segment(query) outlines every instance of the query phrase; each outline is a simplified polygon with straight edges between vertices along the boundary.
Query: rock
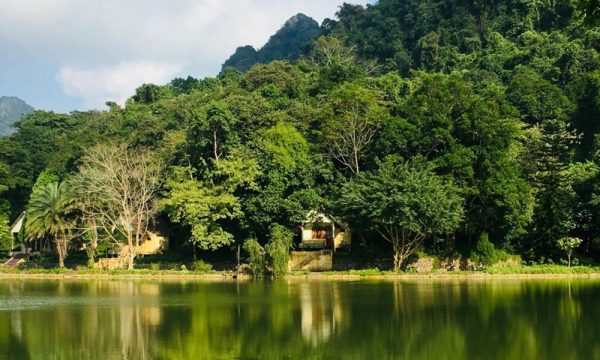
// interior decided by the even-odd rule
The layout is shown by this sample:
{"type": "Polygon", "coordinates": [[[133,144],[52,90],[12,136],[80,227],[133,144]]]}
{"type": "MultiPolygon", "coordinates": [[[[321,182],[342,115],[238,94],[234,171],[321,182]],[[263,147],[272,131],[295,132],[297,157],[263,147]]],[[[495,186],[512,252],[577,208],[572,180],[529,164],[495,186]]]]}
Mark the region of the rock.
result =
{"type": "Polygon", "coordinates": [[[434,271],[434,267],[436,260],[434,257],[422,257],[409,264],[406,268],[406,270],[412,271],[416,271],[418,273],[426,273],[434,271]]]}

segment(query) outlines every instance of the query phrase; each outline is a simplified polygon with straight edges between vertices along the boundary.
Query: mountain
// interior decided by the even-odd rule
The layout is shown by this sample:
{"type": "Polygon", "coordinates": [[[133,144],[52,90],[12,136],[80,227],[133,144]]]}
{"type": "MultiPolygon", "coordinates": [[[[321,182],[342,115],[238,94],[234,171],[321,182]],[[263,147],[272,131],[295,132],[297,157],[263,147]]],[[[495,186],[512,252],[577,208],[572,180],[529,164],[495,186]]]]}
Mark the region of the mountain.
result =
{"type": "Polygon", "coordinates": [[[34,108],[29,105],[22,100],[17,97],[0,96],[0,137],[7,136],[16,131],[10,126],[22,117],[23,115],[28,114],[34,111],[34,108]]]}
{"type": "Polygon", "coordinates": [[[313,19],[301,13],[299,13],[288,20],[269,40],[263,47],[258,50],[249,45],[238,47],[235,53],[223,63],[223,68],[228,67],[232,67],[240,71],[246,71],[253,65],[257,63],[267,63],[273,60],[288,60],[292,62],[296,61],[301,54],[304,46],[316,37],[320,35],[320,28],[318,23],[313,19]]]}

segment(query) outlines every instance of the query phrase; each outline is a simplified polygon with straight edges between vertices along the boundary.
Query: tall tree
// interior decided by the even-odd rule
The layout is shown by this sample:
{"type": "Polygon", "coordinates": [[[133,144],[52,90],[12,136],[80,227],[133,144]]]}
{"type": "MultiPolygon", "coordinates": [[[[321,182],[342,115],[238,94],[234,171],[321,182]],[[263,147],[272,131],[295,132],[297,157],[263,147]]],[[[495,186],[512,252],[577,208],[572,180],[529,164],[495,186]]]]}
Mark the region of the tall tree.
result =
{"type": "Polygon", "coordinates": [[[408,162],[396,157],[389,157],[379,164],[378,169],[372,172],[365,172],[344,185],[341,196],[336,205],[345,220],[354,227],[371,229],[392,245],[394,257],[394,270],[398,271],[404,265],[404,261],[421,245],[425,237],[433,235],[451,233],[458,227],[462,219],[462,199],[459,195],[459,190],[450,182],[433,173],[430,166],[418,160],[408,162]]]}
{"type": "Polygon", "coordinates": [[[389,115],[382,105],[381,95],[376,91],[368,89],[356,83],[352,83],[343,85],[332,92],[327,101],[327,117],[322,127],[322,131],[328,150],[335,160],[355,174],[360,173],[362,160],[365,152],[374,139],[380,126],[389,115]]]}
{"type": "Polygon", "coordinates": [[[549,120],[540,125],[541,135],[539,139],[532,144],[532,151],[535,157],[533,182],[536,186],[535,199],[536,200],[533,219],[533,243],[531,248],[537,256],[552,254],[556,248],[557,241],[561,238],[568,236],[570,230],[574,227],[573,204],[575,194],[572,186],[573,180],[568,171],[569,165],[573,158],[573,150],[572,145],[577,141],[578,136],[568,129],[566,123],[556,120],[549,120]]]}
{"type": "Polygon", "coordinates": [[[74,228],[74,224],[70,214],[74,200],[72,193],[68,189],[66,183],[62,182],[51,182],[37,189],[32,195],[29,203],[26,221],[26,236],[29,238],[43,238],[49,235],[54,242],[59,259],[59,267],[64,268],[64,259],[68,255],[69,245],[72,238],[72,232],[74,228]]]}
{"type": "Polygon", "coordinates": [[[234,132],[235,118],[223,102],[212,101],[198,110],[194,120],[188,132],[188,141],[192,150],[198,152],[195,158],[210,158],[217,166],[220,159],[225,155],[228,148],[235,144],[235,136],[234,132]]]}
{"type": "Polygon", "coordinates": [[[76,190],[80,196],[97,200],[89,202],[88,210],[96,221],[96,226],[128,255],[128,268],[133,269],[138,247],[157,211],[155,200],[162,183],[162,166],[154,161],[149,154],[141,150],[131,150],[123,143],[109,143],[92,147],[87,150],[84,161],[75,180],[76,190]]]}

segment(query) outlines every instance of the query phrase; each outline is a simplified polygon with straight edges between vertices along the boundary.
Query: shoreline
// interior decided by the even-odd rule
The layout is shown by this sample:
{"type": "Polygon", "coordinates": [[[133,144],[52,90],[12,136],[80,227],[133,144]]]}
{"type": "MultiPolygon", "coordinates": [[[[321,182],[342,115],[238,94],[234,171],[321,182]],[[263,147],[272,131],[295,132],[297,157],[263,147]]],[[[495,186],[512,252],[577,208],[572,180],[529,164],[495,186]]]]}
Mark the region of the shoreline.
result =
{"type": "MultiPolygon", "coordinates": [[[[440,280],[528,280],[575,279],[600,279],[600,272],[584,273],[536,273],[532,274],[514,273],[491,274],[483,272],[428,273],[375,274],[371,275],[324,273],[290,274],[280,278],[284,280],[319,280],[326,281],[330,280],[341,281],[372,280],[408,280],[412,281],[419,280],[423,281],[440,280]]],[[[236,277],[231,273],[227,272],[201,273],[162,272],[152,273],[139,272],[135,270],[131,273],[91,273],[72,271],[67,271],[58,273],[44,272],[0,272],[0,280],[112,280],[183,280],[206,281],[244,281],[253,280],[252,276],[244,274],[236,277]]],[[[267,276],[265,280],[271,280],[267,276]]]]}

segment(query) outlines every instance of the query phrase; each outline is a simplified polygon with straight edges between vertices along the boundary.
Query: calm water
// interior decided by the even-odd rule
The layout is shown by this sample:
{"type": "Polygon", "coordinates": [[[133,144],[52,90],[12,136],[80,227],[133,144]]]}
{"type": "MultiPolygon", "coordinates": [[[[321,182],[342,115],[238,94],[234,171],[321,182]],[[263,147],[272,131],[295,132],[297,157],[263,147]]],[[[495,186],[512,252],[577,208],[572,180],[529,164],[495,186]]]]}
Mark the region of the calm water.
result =
{"type": "Polygon", "coordinates": [[[591,280],[513,281],[355,281],[294,281],[237,283],[120,281],[27,281],[0,281],[0,359],[353,359],[600,359],[600,282],[591,280]]]}

